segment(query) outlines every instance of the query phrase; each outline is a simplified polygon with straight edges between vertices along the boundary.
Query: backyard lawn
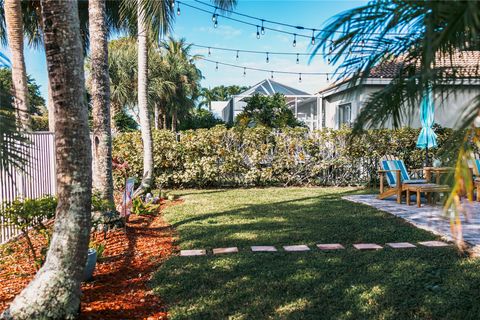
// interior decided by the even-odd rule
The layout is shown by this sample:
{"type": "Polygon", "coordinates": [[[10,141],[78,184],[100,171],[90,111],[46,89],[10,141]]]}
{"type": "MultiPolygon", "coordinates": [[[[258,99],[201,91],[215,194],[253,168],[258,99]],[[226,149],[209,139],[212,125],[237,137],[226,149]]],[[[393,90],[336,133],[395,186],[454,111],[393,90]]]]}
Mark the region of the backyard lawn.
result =
{"type": "Polygon", "coordinates": [[[173,256],[160,267],[153,280],[154,291],[168,304],[170,319],[480,319],[480,262],[465,258],[452,247],[436,248],[393,249],[387,248],[377,251],[358,251],[351,246],[355,243],[371,242],[383,245],[388,242],[415,242],[438,239],[434,235],[414,227],[393,216],[362,205],[340,200],[340,196],[357,191],[344,188],[265,188],[267,189],[189,190],[176,192],[185,200],[184,204],[167,208],[164,212],[166,220],[176,229],[179,249],[208,249],[208,256],[187,257],[173,256]],[[342,243],[347,250],[323,252],[314,247],[318,243],[342,243]],[[275,245],[280,252],[254,253],[249,250],[251,245],[275,245]],[[216,256],[211,255],[212,248],[237,246],[241,252],[216,256]],[[282,245],[306,244],[312,249],[308,252],[283,252],[282,245]]]}

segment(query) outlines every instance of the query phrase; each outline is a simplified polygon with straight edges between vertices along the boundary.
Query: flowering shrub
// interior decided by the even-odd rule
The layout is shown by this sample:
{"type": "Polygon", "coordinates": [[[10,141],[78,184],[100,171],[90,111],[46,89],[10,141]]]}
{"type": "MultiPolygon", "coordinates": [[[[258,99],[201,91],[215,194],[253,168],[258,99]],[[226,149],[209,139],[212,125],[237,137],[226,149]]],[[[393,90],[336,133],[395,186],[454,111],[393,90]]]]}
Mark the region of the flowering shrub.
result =
{"type": "MultiPolygon", "coordinates": [[[[249,128],[235,128],[228,129],[223,126],[217,126],[210,129],[203,129],[184,131],[177,137],[175,133],[163,130],[153,132],[155,173],[157,187],[224,187],[247,186],[288,185],[357,185],[376,182],[378,162],[383,155],[394,155],[404,160],[408,168],[421,168],[425,159],[425,151],[416,148],[416,140],[419,133],[418,129],[405,128],[396,130],[381,129],[369,131],[362,135],[351,138],[349,129],[316,131],[310,134],[305,128],[292,128],[277,132],[263,127],[249,128]]],[[[128,162],[127,176],[141,177],[143,172],[142,161],[142,144],[139,132],[121,134],[114,140],[113,157],[128,162]]],[[[436,128],[440,148],[430,150],[430,156],[437,156],[451,133],[449,129],[436,128]]],[[[123,178],[119,174],[115,178],[116,185],[123,184],[123,178]]]]}

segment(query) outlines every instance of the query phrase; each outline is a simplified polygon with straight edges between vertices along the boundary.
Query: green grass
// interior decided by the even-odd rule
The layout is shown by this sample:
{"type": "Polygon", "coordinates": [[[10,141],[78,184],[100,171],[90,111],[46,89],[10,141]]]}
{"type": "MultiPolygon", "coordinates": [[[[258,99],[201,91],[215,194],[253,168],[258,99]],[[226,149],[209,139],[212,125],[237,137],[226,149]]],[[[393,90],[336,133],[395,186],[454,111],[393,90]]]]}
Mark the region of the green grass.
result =
{"type": "Polygon", "coordinates": [[[183,205],[167,208],[165,218],[178,230],[178,244],[181,249],[193,249],[238,246],[241,253],[221,256],[191,257],[173,256],[162,265],[152,280],[155,292],[166,302],[172,319],[480,319],[480,262],[464,258],[453,248],[419,248],[408,250],[385,249],[374,252],[359,252],[352,248],[352,243],[369,242],[382,243],[400,241],[414,242],[437,239],[434,235],[413,227],[399,219],[366,206],[345,201],[339,198],[353,189],[327,188],[269,188],[195,191],[188,190],[176,192],[186,201],[183,205]],[[249,253],[250,245],[267,245],[308,244],[313,250],[314,244],[339,242],[347,246],[347,250],[331,252],[312,251],[293,253],[249,253]]]}

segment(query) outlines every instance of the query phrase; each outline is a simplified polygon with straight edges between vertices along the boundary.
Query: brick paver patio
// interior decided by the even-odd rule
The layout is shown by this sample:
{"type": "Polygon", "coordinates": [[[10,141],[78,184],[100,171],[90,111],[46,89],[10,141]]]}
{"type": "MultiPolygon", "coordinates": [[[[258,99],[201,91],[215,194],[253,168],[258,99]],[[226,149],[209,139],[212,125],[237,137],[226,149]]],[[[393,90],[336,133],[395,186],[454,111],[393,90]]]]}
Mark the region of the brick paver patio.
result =
{"type": "MultiPolygon", "coordinates": [[[[405,204],[397,204],[394,197],[384,200],[377,199],[376,195],[353,195],[342,197],[345,199],[357,203],[368,205],[380,210],[390,213],[407,221],[419,228],[435,233],[450,241],[454,240],[450,231],[450,218],[443,213],[441,206],[423,205],[419,208],[415,206],[408,206],[405,204]]],[[[480,203],[474,202],[464,205],[468,212],[468,217],[461,215],[463,238],[467,243],[473,247],[480,247],[480,203]]]]}

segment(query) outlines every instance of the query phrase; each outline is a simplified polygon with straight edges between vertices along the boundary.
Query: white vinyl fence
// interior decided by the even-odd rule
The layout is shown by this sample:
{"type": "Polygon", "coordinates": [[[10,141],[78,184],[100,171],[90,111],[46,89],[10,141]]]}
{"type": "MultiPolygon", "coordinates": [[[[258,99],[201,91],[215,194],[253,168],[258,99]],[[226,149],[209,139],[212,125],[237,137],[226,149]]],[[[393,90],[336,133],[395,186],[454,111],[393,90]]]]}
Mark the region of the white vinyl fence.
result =
{"type": "MultiPolygon", "coordinates": [[[[14,200],[16,198],[37,198],[46,195],[55,195],[56,186],[55,169],[54,134],[49,132],[35,132],[27,135],[31,142],[28,148],[28,164],[21,170],[10,168],[8,172],[4,170],[0,170],[0,204],[14,200]]],[[[3,243],[14,237],[21,232],[10,224],[4,217],[0,216],[0,243],[3,243]]]]}

